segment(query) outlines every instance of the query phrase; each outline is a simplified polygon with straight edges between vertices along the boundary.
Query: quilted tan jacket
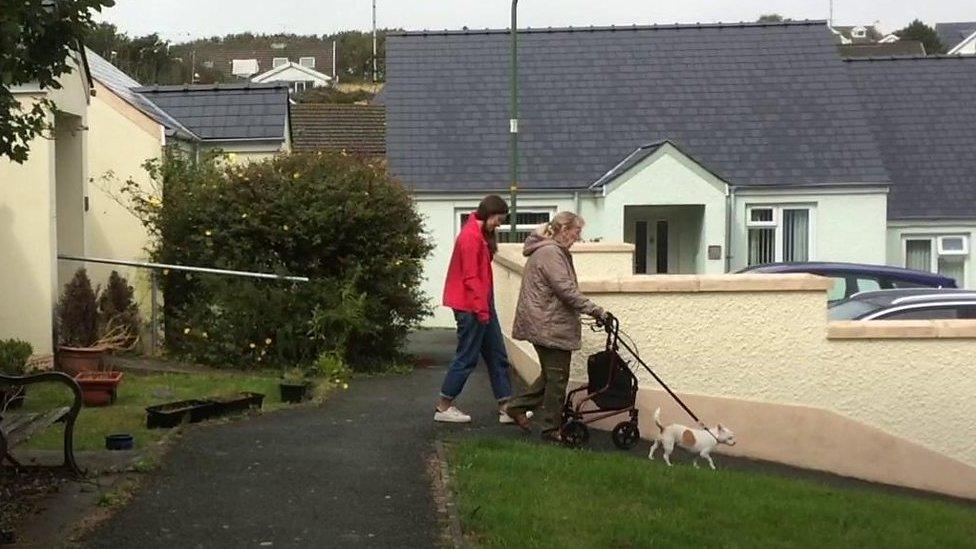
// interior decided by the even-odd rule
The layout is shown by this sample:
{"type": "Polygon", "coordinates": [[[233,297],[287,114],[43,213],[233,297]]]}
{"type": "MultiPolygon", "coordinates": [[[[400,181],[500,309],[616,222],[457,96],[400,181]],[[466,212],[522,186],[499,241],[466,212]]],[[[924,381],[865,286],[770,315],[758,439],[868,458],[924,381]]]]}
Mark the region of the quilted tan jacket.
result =
{"type": "Polygon", "coordinates": [[[552,240],[533,233],[525,242],[523,252],[528,258],[524,271],[513,327],[513,338],[546,347],[565,350],[578,350],[581,346],[581,333],[580,314],[584,313],[599,318],[603,317],[604,311],[580,293],[572,257],[569,251],[552,240]]]}

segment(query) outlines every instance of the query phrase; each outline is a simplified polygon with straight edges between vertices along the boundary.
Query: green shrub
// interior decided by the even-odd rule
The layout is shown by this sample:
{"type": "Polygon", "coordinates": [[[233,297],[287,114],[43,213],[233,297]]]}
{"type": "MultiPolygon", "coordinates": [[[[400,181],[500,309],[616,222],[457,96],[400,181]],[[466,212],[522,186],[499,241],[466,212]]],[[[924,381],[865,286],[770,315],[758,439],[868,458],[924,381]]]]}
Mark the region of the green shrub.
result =
{"type": "Polygon", "coordinates": [[[0,340],[0,373],[17,376],[23,375],[26,371],[26,365],[27,361],[33,353],[33,347],[29,342],[13,339],[0,340]]]}
{"type": "Polygon", "coordinates": [[[89,347],[94,345],[98,339],[96,295],[87,274],[86,270],[82,268],[77,270],[71,281],[65,286],[57,308],[57,320],[58,340],[61,345],[73,347],[89,347]]]}
{"type": "Polygon", "coordinates": [[[155,238],[150,257],[161,263],[305,276],[312,280],[310,284],[189,274],[172,271],[163,273],[165,342],[169,350],[199,362],[217,365],[285,367],[310,364],[326,351],[337,352],[355,369],[375,369],[398,358],[406,333],[430,312],[419,288],[423,260],[432,250],[408,192],[389,178],[381,163],[339,153],[295,154],[243,165],[225,162],[221,156],[206,156],[197,162],[172,150],[161,160],[146,164],[158,190],[145,194],[132,182],[127,189],[135,210],[155,238]]]}
{"type": "Polygon", "coordinates": [[[106,287],[99,297],[98,302],[98,326],[99,332],[104,333],[112,327],[122,328],[128,331],[130,337],[123,344],[124,346],[131,345],[138,336],[140,331],[141,323],[138,307],[134,299],[134,290],[118,272],[113,270],[106,287]]]}

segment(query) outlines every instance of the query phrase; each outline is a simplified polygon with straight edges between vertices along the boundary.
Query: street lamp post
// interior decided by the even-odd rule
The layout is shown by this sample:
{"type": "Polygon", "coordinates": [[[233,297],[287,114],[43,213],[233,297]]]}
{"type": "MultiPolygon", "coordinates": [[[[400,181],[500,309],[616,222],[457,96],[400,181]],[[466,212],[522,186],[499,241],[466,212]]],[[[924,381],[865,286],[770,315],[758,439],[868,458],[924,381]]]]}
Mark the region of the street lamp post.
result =
{"type": "Polygon", "coordinates": [[[518,0],[512,0],[511,11],[511,26],[510,30],[511,38],[511,108],[510,131],[511,169],[511,183],[510,188],[511,198],[510,221],[510,229],[509,242],[516,242],[518,175],[518,132],[519,128],[518,109],[518,47],[517,24],[517,8],[518,0]]]}

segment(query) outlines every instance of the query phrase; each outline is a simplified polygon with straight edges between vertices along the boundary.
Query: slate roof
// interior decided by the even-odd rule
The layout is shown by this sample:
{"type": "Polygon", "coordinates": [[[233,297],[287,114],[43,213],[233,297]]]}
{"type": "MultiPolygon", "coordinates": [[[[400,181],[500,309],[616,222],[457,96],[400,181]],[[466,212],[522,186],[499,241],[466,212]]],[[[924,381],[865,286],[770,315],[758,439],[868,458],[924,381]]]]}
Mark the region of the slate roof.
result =
{"type": "Polygon", "coordinates": [[[940,40],[945,47],[947,52],[951,50],[958,45],[964,40],[976,32],[976,22],[955,22],[951,23],[940,23],[936,24],[935,28],[940,40]]]}
{"type": "Polygon", "coordinates": [[[146,97],[204,140],[284,140],[289,113],[288,86],[282,83],[256,84],[256,83],[241,84],[182,85],[141,87],[134,90],[146,97]]]}
{"type": "Polygon", "coordinates": [[[838,50],[843,58],[858,58],[875,57],[906,56],[925,55],[926,53],[922,42],[911,40],[898,40],[900,41],[889,43],[862,44],[839,45],[838,50]]]}
{"type": "MultiPolygon", "coordinates": [[[[529,189],[586,188],[641,144],[667,139],[682,143],[682,148],[734,185],[887,184],[889,179],[856,92],[838,55],[833,35],[822,22],[523,30],[520,34],[520,186],[529,189]]],[[[388,35],[387,83],[383,93],[387,111],[387,156],[392,173],[415,190],[497,190],[509,187],[509,33],[502,31],[414,32],[388,35]]]]}
{"type": "Polygon", "coordinates": [[[93,78],[131,105],[165,127],[167,135],[194,140],[199,138],[175,119],[134,89],[142,85],[89,48],[86,49],[93,78]]]}
{"type": "Polygon", "coordinates": [[[860,95],[892,181],[888,201],[889,219],[929,219],[976,218],[976,155],[973,150],[976,133],[976,102],[972,99],[976,84],[976,56],[903,57],[884,60],[849,60],[846,66],[860,95]]]}
{"type": "Polygon", "coordinates": [[[386,120],[385,107],[379,106],[309,103],[301,103],[293,106],[291,112],[293,143],[293,151],[344,150],[351,152],[370,154],[382,154],[386,152],[385,133],[386,120]]]}

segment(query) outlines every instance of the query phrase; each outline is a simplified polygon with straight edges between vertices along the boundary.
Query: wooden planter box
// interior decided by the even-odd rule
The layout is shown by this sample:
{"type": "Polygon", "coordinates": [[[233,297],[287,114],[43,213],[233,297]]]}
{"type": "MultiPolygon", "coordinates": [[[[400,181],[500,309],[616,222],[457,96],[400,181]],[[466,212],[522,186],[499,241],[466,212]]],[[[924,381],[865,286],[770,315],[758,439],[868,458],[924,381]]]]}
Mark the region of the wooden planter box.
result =
{"type": "Polygon", "coordinates": [[[117,392],[117,388],[123,377],[123,372],[83,371],[74,376],[75,380],[81,388],[85,406],[91,407],[108,405],[115,402],[117,392]]]}
{"type": "Polygon", "coordinates": [[[209,400],[193,400],[180,401],[147,407],[147,428],[172,428],[184,423],[195,423],[212,417],[216,414],[217,403],[209,400]]]}

